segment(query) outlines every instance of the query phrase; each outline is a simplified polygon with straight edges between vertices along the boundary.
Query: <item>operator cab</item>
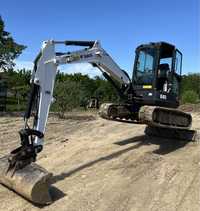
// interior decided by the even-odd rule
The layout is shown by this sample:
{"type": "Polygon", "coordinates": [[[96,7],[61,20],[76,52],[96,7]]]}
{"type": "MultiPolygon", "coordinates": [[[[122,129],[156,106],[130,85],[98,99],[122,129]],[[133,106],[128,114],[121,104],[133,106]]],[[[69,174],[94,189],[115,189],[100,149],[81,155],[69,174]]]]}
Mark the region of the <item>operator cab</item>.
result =
{"type": "Polygon", "coordinates": [[[182,67],[182,54],[175,46],[165,42],[160,42],[156,43],[152,43],[144,45],[140,45],[136,50],[135,62],[134,66],[133,75],[133,87],[136,94],[136,100],[140,101],[144,104],[151,105],[163,106],[174,107],[178,107],[179,103],[180,89],[181,71],[182,67]]]}

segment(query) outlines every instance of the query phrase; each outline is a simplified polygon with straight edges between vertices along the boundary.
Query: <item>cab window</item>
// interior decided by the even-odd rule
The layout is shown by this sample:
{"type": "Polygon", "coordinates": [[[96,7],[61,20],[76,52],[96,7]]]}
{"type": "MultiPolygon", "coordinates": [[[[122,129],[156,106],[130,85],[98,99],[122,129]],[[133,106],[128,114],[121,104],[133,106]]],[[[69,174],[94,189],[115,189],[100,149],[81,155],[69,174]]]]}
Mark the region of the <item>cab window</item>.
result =
{"type": "Polygon", "coordinates": [[[176,51],[175,67],[175,72],[179,75],[181,75],[182,61],[182,54],[177,50],[176,51]]]}
{"type": "Polygon", "coordinates": [[[136,84],[151,84],[153,83],[154,69],[154,64],[155,50],[150,48],[148,48],[140,50],[137,61],[136,65],[136,69],[134,77],[136,84]]]}

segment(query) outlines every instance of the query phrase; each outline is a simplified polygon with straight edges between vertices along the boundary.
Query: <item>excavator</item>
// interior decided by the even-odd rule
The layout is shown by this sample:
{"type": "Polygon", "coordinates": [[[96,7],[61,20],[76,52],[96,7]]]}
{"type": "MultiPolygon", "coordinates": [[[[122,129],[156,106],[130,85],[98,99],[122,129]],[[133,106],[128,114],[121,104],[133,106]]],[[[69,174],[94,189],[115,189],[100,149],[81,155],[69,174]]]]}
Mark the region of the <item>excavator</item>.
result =
{"type": "Polygon", "coordinates": [[[174,45],[164,42],[153,42],[141,45],[136,48],[132,79],[129,76],[126,71],[120,68],[106,51],[102,47],[99,41],[60,41],[48,40],[43,42],[41,50],[35,60],[30,83],[31,87],[27,108],[24,117],[24,127],[19,131],[20,139],[20,146],[12,151],[7,155],[0,159],[0,183],[16,192],[33,203],[45,205],[53,202],[49,191],[49,187],[51,182],[52,174],[42,167],[35,163],[37,156],[43,149],[45,129],[49,112],[50,106],[53,101],[53,92],[57,70],[58,66],[63,64],[88,63],[100,70],[105,78],[114,86],[120,98],[120,103],[103,103],[98,114],[102,117],[111,120],[123,119],[141,123],[156,129],[158,136],[161,130],[173,131],[173,136],[178,133],[189,131],[192,123],[192,118],[191,114],[178,110],[180,98],[180,88],[182,65],[182,54],[174,45]],[[60,52],[56,51],[56,47],[61,45],[70,46],[79,46],[80,50],[74,50],[67,52],[60,52]]]}

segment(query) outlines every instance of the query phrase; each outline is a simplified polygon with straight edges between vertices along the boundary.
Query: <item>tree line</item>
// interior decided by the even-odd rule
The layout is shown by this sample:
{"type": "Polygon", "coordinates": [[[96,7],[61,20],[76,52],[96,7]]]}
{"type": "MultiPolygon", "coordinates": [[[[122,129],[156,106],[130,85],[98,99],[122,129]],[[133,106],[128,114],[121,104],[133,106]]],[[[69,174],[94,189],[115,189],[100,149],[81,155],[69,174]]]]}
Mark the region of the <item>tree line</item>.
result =
{"type": "MultiPolygon", "coordinates": [[[[93,97],[98,98],[100,102],[119,102],[120,100],[118,95],[116,91],[109,81],[105,80],[103,77],[97,76],[91,79],[88,75],[84,75],[80,73],[70,74],[64,73],[58,71],[56,78],[54,93],[55,101],[52,106],[52,111],[69,111],[75,108],[86,107],[89,100],[93,97]]],[[[21,70],[15,70],[11,69],[6,72],[6,76],[8,91],[12,93],[10,99],[8,97],[8,104],[11,104],[12,106],[7,105],[10,110],[23,110],[25,107],[30,87],[29,84],[30,83],[31,71],[23,69],[21,70]]],[[[199,102],[200,96],[200,73],[192,73],[187,75],[183,75],[181,85],[181,103],[195,103],[199,102]]]]}
{"type": "Polygon", "coordinates": [[[200,73],[190,73],[190,74],[182,76],[181,87],[181,103],[195,103],[199,102],[200,98],[200,73]]]}
{"type": "MultiPolygon", "coordinates": [[[[119,102],[119,97],[112,85],[108,81],[103,78],[98,76],[91,78],[88,75],[84,75],[80,73],[72,74],[65,74],[61,72],[57,73],[54,93],[55,101],[51,109],[54,111],[64,111],[71,110],[75,108],[86,107],[88,101],[91,97],[98,98],[102,102],[119,102]]],[[[29,84],[31,75],[31,71],[24,69],[18,70],[14,70],[15,65],[14,61],[22,52],[26,47],[24,45],[16,43],[15,41],[9,32],[5,31],[5,25],[0,15],[0,70],[3,70],[5,76],[3,76],[7,83],[7,95],[8,97],[6,102],[7,106],[7,110],[12,111],[21,110],[25,110],[29,89],[29,84]]],[[[182,79],[181,88],[181,103],[194,103],[199,102],[200,96],[200,72],[195,74],[184,75],[182,79]]],[[[0,78],[1,82],[2,75],[1,73],[0,78]]],[[[0,102],[1,104],[1,97],[0,102]]]]}
{"type": "MultiPolygon", "coordinates": [[[[54,102],[50,108],[54,111],[70,111],[75,108],[86,108],[88,101],[92,98],[97,98],[101,102],[118,102],[119,98],[115,90],[111,84],[106,80],[99,76],[92,78],[91,79],[88,75],[84,75],[80,73],[70,74],[63,73],[58,71],[56,78],[54,92],[54,102]]],[[[11,69],[5,72],[7,83],[7,87],[9,95],[7,99],[7,110],[13,111],[14,110],[25,110],[26,102],[28,97],[30,86],[31,71],[23,69],[21,70],[15,70],[11,69]]]]}

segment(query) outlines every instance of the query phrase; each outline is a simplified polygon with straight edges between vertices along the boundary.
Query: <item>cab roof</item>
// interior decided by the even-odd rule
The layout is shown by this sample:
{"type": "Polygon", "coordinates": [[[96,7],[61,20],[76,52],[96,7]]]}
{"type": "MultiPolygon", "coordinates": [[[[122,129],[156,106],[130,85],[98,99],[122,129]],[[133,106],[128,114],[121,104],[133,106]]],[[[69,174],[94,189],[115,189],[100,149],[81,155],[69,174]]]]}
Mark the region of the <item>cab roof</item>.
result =
{"type": "Polygon", "coordinates": [[[146,48],[150,48],[159,49],[160,51],[159,50],[160,57],[165,58],[166,58],[170,56],[174,56],[173,55],[174,50],[178,50],[181,53],[178,49],[176,49],[175,45],[173,45],[169,43],[161,41],[162,42],[151,42],[147,44],[143,44],[138,46],[136,49],[136,53],[141,50],[146,48]]]}
{"type": "Polygon", "coordinates": [[[138,50],[142,48],[151,48],[152,47],[163,48],[167,49],[166,48],[175,50],[173,49],[177,48],[173,45],[169,43],[162,41],[158,42],[151,42],[147,44],[144,44],[140,45],[135,49],[138,50]]]}

